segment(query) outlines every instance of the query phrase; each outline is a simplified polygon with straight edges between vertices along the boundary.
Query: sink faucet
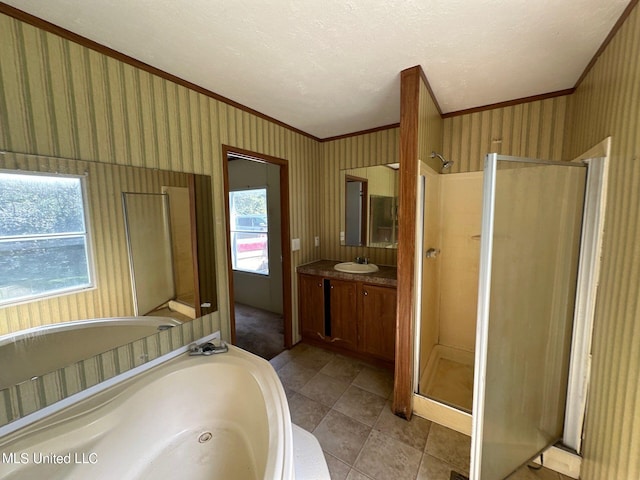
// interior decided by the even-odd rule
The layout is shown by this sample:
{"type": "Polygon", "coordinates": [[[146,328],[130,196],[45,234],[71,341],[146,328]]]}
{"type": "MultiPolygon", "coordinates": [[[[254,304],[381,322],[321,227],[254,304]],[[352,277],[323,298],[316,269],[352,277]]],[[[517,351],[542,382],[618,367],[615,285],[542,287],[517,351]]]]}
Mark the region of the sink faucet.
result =
{"type": "Polygon", "coordinates": [[[217,346],[211,342],[203,343],[205,344],[198,345],[194,343],[189,346],[189,355],[192,356],[201,356],[199,355],[207,356],[215,354],[225,353],[228,351],[228,347],[225,343],[221,341],[219,346],[217,346]]]}
{"type": "Polygon", "coordinates": [[[369,258],[367,257],[362,257],[358,256],[355,260],[355,263],[362,264],[369,264],[369,258]]]}

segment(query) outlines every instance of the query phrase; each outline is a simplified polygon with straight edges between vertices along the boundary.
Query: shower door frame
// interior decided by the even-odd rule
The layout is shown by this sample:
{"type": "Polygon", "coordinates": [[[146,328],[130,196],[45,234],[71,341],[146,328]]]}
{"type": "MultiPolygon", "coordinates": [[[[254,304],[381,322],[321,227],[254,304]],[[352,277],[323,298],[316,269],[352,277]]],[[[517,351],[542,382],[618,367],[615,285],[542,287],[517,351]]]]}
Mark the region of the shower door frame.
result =
{"type": "MultiPolygon", "coordinates": [[[[603,237],[606,205],[606,194],[611,137],[608,137],[574,160],[586,163],[588,168],[579,263],[578,283],[574,319],[574,329],[571,347],[570,372],[563,441],[569,445],[575,444],[575,452],[553,446],[545,452],[544,462],[547,467],[571,477],[578,478],[581,461],[580,456],[583,424],[585,419],[590,373],[591,343],[603,237]]],[[[412,396],[414,412],[420,416],[467,435],[472,436],[472,415],[429,398],[418,393],[420,324],[416,324],[414,335],[416,343],[414,347],[414,389],[412,396]]],[[[420,304],[420,291],[416,290],[416,303],[420,304]]],[[[417,211],[417,220],[422,219],[422,213],[417,211]]],[[[417,224],[419,230],[423,227],[418,220],[417,224]]],[[[425,175],[421,172],[419,178],[425,175]]]]}
{"type": "MultiPolygon", "coordinates": [[[[589,386],[591,342],[604,227],[604,217],[606,205],[606,188],[610,142],[608,137],[603,142],[571,162],[556,162],[488,154],[499,160],[515,161],[564,166],[568,168],[582,166],[587,168],[580,235],[575,300],[572,319],[573,328],[570,346],[569,371],[562,442],[576,451],[568,451],[551,445],[545,452],[545,466],[577,479],[580,472],[581,457],[579,456],[586,410],[586,400],[589,386]]],[[[481,275],[479,293],[476,363],[473,368],[478,369],[478,361],[483,355],[477,351],[483,342],[486,347],[486,331],[482,332],[481,317],[488,314],[488,285],[483,281],[482,271],[490,266],[491,258],[481,252],[481,275]],[[482,300],[483,294],[487,300],[486,305],[482,300]]],[[[478,478],[478,469],[474,470],[474,457],[479,457],[481,446],[479,420],[476,406],[482,402],[475,400],[483,386],[477,376],[474,380],[474,413],[472,417],[471,479],[478,478]]],[[[483,209],[491,207],[492,218],[494,198],[483,197],[483,209]]],[[[485,221],[493,223],[493,218],[485,220],[483,212],[483,232],[485,232],[485,221]]],[[[495,187],[490,192],[495,198],[495,187]]],[[[497,161],[492,166],[497,169],[497,161]]]]}

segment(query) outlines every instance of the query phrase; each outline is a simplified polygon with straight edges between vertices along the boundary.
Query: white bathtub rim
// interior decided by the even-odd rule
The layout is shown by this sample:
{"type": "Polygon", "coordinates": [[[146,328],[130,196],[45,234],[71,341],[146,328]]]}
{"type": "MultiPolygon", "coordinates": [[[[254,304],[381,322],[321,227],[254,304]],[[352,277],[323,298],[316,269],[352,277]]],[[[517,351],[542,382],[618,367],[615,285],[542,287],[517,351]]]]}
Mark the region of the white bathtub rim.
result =
{"type": "MultiPolygon", "coordinates": [[[[177,358],[188,351],[188,345],[110,379],[0,428],[0,445],[7,445],[19,439],[23,434],[32,435],[44,429],[54,429],[58,425],[83,419],[93,411],[109,403],[118,402],[120,398],[134,382],[129,381],[134,377],[164,363],[177,358]],[[114,394],[106,400],[97,395],[111,388],[114,394]],[[32,424],[43,420],[41,427],[32,424]],[[77,414],[73,409],[74,405],[78,407],[77,414]],[[22,430],[31,425],[31,429],[22,430]],[[90,402],[93,396],[95,403],[90,402]]],[[[242,367],[246,364],[250,369],[257,384],[265,398],[265,403],[277,408],[267,408],[267,423],[275,427],[268,432],[268,452],[264,468],[270,478],[294,479],[293,432],[288,403],[282,386],[269,362],[234,346],[229,347],[235,354],[231,361],[233,365],[242,367]],[[281,434],[283,438],[279,439],[277,434],[281,434]]],[[[171,374],[186,366],[184,362],[192,363],[196,369],[199,361],[206,362],[210,357],[185,357],[184,361],[179,361],[164,374],[171,374]]],[[[198,343],[220,339],[220,332],[216,332],[197,341],[198,343]]],[[[153,381],[148,376],[143,382],[153,381]]],[[[104,418],[108,423],[111,418],[104,418]]],[[[100,424],[95,426],[100,430],[100,424]]],[[[40,441],[47,441],[46,437],[40,441]]]]}
{"type": "MultiPolygon", "coordinates": [[[[131,369],[63,399],[50,405],[0,427],[0,440],[12,433],[52,415],[77,403],[112,387],[128,379],[188,352],[190,346],[183,346],[172,351],[131,369]]],[[[220,331],[217,331],[196,341],[198,343],[220,340],[220,331]]]]}
{"type": "Polygon", "coordinates": [[[0,346],[11,342],[15,342],[45,335],[49,333],[57,333],[67,330],[91,328],[91,327],[112,324],[120,326],[129,326],[127,325],[158,327],[162,325],[178,326],[184,323],[179,320],[169,317],[150,316],[146,317],[123,317],[101,318],[78,320],[44,325],[21,330],[6,334],[0,335],[0,346]]]}

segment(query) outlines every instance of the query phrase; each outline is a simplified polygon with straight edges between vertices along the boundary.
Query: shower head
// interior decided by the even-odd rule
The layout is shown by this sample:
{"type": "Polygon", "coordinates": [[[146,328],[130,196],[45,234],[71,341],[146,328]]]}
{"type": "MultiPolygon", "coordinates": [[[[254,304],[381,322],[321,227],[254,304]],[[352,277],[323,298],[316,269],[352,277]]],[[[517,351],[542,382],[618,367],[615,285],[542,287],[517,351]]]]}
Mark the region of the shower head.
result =
{"type": "Polygon", "coordinates": [[[441,154],[437,153],[433,150],[431,153],[431,158],[438,158],[441,160],[442,164],[442,170],[448,169],[452,166],[454,162],[450,160],[446,160],[441,154]]]}

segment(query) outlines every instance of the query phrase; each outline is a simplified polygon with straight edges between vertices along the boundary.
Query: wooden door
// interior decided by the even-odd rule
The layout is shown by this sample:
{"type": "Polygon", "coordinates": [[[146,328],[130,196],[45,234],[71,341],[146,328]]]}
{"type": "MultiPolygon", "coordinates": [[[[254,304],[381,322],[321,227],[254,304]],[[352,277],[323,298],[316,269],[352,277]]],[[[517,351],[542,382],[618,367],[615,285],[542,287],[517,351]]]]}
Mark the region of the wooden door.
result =
{"type": "Polygon", "coordinates": [[[318,276],[299,274],[299,313],[301,328],[301,334],[305,337],[316,339],[322,339],[325,337],[324,312],[324,279],[318,276]]]}
{"type": "Polygon", "coordinates": [[[332,343],[351,350],[357,350],[358,339],[357,320],[357,284],[352,281],[344,281],[331,279],[330,284],[330,313],[331,319],[329,335],[332,343]]]}
{"type": "Polygon", "coordinates": [[[394,361],[395,353],[396,309],[396,289],[387,287],[367,284],[362,284],[359,292],[360,296],[360,347],[362,351],[388,361],[394,361]]]}

